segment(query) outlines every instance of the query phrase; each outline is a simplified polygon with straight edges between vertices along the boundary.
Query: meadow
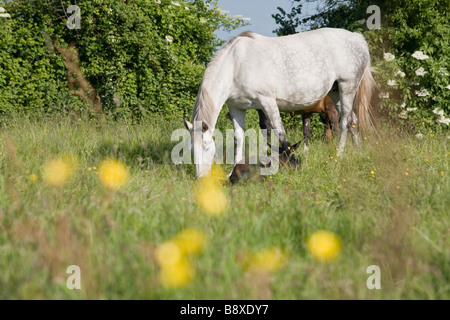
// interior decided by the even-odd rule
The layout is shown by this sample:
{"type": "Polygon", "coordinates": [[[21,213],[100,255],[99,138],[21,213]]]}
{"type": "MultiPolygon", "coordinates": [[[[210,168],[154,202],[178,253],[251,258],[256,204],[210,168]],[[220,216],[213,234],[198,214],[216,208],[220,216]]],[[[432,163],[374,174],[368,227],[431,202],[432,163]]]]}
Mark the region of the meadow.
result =
{"type": "MultiPolygon", "coordinates": [[[[68,116],[50,116],[37,120],[24,117],[12,117],[2,120],[0,130],[0,299],[450,299],[450,269],[449,210],[450,206],[449,133],[446,128],[435,132],[421,126],[422,138],[406,130],[387,123],[380,123],[380,137],[365,140],[360,149],[349,141],[343,157],[336,157],[336,140],[328,146],[318,131],[312,136],[309,153],[296,152],[303,162],[300,170],[283,168],[275,175],[260,181],[250,180],[222,187],[229,204],[222,215],[209,215],[197,204],[194,192],[194,165],[173,165],[170,155],[175,142],[170,141],[172,131],[183,127],[182,122],[153,119],[136,123],[106,121],[100,124],[92,120],[77,121],[68,116]],[[195,230],[194,242],[183,243],[192,251],[187,258],[189,272],[183,281],[164,282],[160,247],[187,230],[195,230]],[[317,230],[329,230],[340,238],[342,252],[332,261],[319,261],[307,249],[307,238],[317,230]],[[125,165],[128,173],[121,187],[108,189],[99,178],[101,162],[108,158],[115,158],[125,165]],[[53,185],[45,179],[48,162],[60,157],[72,159],[73,171],[67,181],[53,185]],[[79,265],[81,273],[81,289],[70,290],[66,285],[69,265],[79,265]],[[372,265],[380,266],[381,289],[370,289],[365,285],[368,278],[367,268],[372,265]]],[[[301,130],[288,129],[287,135],[292,142],[302,139],[301,130]]],[[[232,165],[222,165],[227,174],[232,165]]]]}

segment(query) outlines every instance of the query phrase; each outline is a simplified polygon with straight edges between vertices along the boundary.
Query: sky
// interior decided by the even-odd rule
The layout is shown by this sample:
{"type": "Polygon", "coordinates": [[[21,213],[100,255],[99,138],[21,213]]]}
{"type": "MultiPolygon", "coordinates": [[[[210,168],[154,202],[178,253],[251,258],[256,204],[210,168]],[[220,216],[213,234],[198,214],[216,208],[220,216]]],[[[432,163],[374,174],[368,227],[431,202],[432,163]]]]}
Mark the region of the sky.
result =
{"type": "MultiPolygon", "coordinates": [[[[249,30],[267,36],[276,36],[272,31],[278,27],[271,15],[278,12],[277,7],[281,7],[290,13],[292,4],[291,0],[219,0],[218,2],[221,9],[229,11],[230,16],[241,15],[247,18],[251,18],[249,26],[237,29],[230,33],[222,31],[217,31],[216,33],[218,37],[224,40],[229,40],[240,33],[249,30]]],[[[321,0],[306,1],[303,7],[303,14],[310,14],[314,12],[317,4],[321,0]]]]}

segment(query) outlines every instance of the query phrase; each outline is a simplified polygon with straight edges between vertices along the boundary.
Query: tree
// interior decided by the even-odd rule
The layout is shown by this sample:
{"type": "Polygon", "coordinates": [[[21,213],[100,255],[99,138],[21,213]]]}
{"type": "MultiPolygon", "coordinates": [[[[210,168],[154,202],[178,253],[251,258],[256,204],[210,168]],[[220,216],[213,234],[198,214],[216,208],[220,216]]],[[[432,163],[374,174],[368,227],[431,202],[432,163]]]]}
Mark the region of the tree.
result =
{"type": "MultiPolygon", "coordinates": [[[[0,112],[48,112],[69,109],[83,110],[89,107],[81,98],[70,94],[65,58],[57,48],[67,49],[69,44],[73,44],[78,54],[80,68],[87,80],[99,95],[104,113],[116,116],[141,116],[150,112],[179,117],[186,115],[193,105],[205,67],[215,50],[222,43],[213,32],[220,28],[231,30],[245,24],[242,20],[229,17],[217,8],[217,0],[191,0],[178,2],[167,0],[137,0],[121,1],[107,0],[75,1],[81,12],[80,29],[71,29],[67,27],[69,1],[49,0],[13,1],[2,4],[12,18],[0,20],[0,108],[0,112]]],[[[76,86],[78,81],[71,81],[76,86]]]]}

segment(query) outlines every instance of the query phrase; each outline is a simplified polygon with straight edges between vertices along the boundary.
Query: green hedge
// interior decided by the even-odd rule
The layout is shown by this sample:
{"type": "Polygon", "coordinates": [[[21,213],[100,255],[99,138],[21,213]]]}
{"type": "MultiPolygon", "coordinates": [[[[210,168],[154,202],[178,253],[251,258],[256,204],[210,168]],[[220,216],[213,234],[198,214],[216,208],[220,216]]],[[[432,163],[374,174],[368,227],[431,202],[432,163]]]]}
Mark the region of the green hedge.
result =
{"type": "Polygon", "coordinates": [[[231,30],[245,24],[242,20],[229,17],[218,8],[216,0],[171,1],[167,0],[134,0],[124,1],[104,0],[76,1],[81,13],[81,28],[70,30],[66,25],[69,14],[65,13],[70,1],[47,0],[5,2],[1,4],[12,17],[8,19],[0,19],[0,113],[36,113],[71,110],[82,111],[90,108],[78,97],[69,93],[66,74],[67,70],[63,56],[54,49],[52,43],[57,42],[63,47],[74,40],[78,50],[81,68],[87,79],[100,95],[104,113],[118,117],[139,117],[148,113],[157,113],[168,117],[190,115],[205,67],[215,50],[222,43],[213,32],[218,29],[231,30]]]}

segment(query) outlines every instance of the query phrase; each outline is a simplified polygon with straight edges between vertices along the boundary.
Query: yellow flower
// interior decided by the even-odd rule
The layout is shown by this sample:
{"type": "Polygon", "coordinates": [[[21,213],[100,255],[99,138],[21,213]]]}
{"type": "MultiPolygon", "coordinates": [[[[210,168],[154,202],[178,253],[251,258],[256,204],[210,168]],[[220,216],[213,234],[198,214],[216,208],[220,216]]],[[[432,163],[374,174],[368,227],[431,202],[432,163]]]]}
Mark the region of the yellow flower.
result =
{"type": "Polygon", "coordinates": [[[442,170],[440,173],[441,178],[442,177],[444,176],[444,172],[442,170]]]}
{"type": "Polygon", "coordinates": [[[183,253],[187,254],[191,254],[198,253],[202,252],[206,245],[206,236],[200,231],[196,229],[186,229],[180,233],[175,237],[174,241],[178,246],[183,253]]]}
{"type": "Polygon", "coordinates": [[[191,264],[188,260],[184,258],[174,264],[165,266],[161,268],[159,275],[160,281],[163,286],[168,289],[172,289],[181,288],[187,285],[193,278],[195,274],[195,271],[191,264]]]}
{"type": "Polygon", "coordinates": [[[315,232],[307,238],[307,247],[309,252],[317,259],[321,261],[328,262],[336,259],[339,255],[342,249],[340,240],[337,235],[329,231],[321,230],[315,232]]]}
{"type": "Polygon", "coordinates": [[[30,181],[34,181],[33,182],[37,180],[38,178],[39,177],[35,174],[31,174],[29,177],[30,181]]]}
{"type": "Polygon", "coordinates": [[[218,167],[213,166],[211,171],[211,175],[206,177],[200,178],[194,186],[194,191],[195,199],[200,208],[208,214],[211,215],[216,216],[220,215],[224,213],[228,207],[228,200],[226,195],[222,187],[222,181],[225,181],[226,177],[222,170],[218,167]]]}
{"type": "Polygon", "coordinates": [[[228,206],[228,200],[226,195],[222,189],[216,186],[213,186],[209,188],[205,186],[201,186],[195,193],[195,198],[197,203],[203,211],[210,215],[214,216],[218,216],[224,214],[228,206]]]}
{"type": "Polygon", "coordinates": [[[122,187],[127,181],[129,177],[129,173],[126,167],[123,163],[116,159],[106,159],[100,164],[98,172],[99,172],[99,178],[102,184],[107,188],[111,190],[116,190],[122,187]]]}
{"type": "Polygon", "coordinates": [[[59,159],[54,159],[47,162],[44,167],[43,172],[43,178],[45,182],[53,186],[61,186],[67,182],[74,170],[74,164],[68,162],[69,161],[58,158],[59,159]]]}
{"type": "Polygon", "coordinates": [[[177,243],[173,242],[174,241],[169,241],[159,245],[155,251],[155,258],[159,265],[163,267],[174,265],[180,262],[183,258],[183,253],[177,243]]]}
{"type": "Polygon", "coordinates": [[[247,263],[247,270],[254,272],[272,272],[280,268],[284,265],[286,261],[286,257],[284,253],[280,249],[276,248],[270,248],[265,250],[264,250],[250,256],[249,260],[247,263]]]}
{"type": "Polygon", "coordinates": [[[222,169],[221,167],[215,164],[213,164],[211,168],[210,178],[211,178],[213,182],[215,182],[223,184],[226,180],[227,179],[226,174],[222,169]]]}

